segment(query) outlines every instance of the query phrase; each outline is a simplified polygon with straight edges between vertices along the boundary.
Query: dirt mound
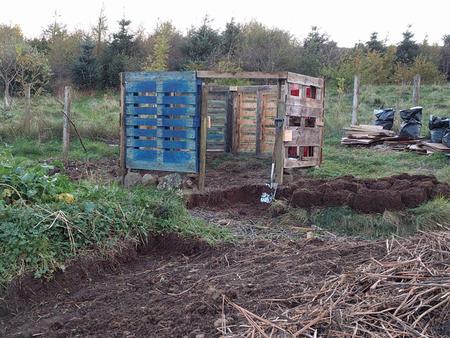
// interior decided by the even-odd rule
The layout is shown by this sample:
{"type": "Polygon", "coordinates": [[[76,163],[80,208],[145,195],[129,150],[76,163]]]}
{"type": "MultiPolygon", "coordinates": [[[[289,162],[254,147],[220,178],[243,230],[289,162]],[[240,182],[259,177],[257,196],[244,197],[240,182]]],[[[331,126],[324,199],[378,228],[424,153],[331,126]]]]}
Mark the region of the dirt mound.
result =
{"type": "MultiPolygon", "coordinates": [[[[324,276],[352,270],[358,264],[384,255],[384,243],[327,241],[317,239],[274,243],[263,241],[248,242],[241,246],[228,246],[212,248],[201,242],[182,240],[174,236],[158,239],[125,265],[119,265],[115,269],[100,276],[78,277],[74,274],[72,283],[62,283],[61,276],[21,300],[29,303],[16,314],[8,314],[0,318],[0,337],[30,337],[34,336],[57,337],[193,337],[200,335],[207,337],[218,336],[218,321],[222,316],[222,294],[256,313],[271,315],[278,311],[280,304],[291,304],[291,300],[277,301],[275,299],[314,287],[324,276]]],[[[231,308],[225,308],[226,325],[238,328],[245,323],[231,308]]]]}
{"type": "MultiPolygon", "coordinates": [[[[399,210],[417,207],[428,200],[440,195],[450,198],[450,188],[448,184],[440,182],[433,176],[400,174],[395,176],[378,179],[358,179],[352,176],[346,176],[331,180],[324,180],[304,179],[278,189],[277,198],[288,200],[291,206],[303,208],[338,206],[348,206],[357,211],[365,213],[382,212],[386,210],[399,210]]],[[[261,194],[268,191],[267,186],[257,185],[250,185],[241,187],[235,187],[225,190],[216,190],[201,194],[193,194],[189,196],[187,204],[189,208],[200,207],[209,207],[233,205],[240,203],[250,203],[259,204],[261,194]]]]}
{"type": "Polygon", "coordinates": [[[125,243],[115,249],[115,251],[101,257],[97,256],[88,256],[80,257],[70,263],[64,271],[57,271],[49,282],[44,279],[36,279],[32,273],[28,273],[13,281],[10,285],[6,292],[5,301],[0,303],[0,316],[5,315],[10,312],[19,312],[29,305],[30,302],[40,302],[56,293],[63,292],[70,292],[79,288],[80,284],[87,283],[91,283],[102,279],[105,275],[119,271],[121,265],[135,262],[141,255],[169,256],[192,255],[199,253],[209,252],[213,249],[205,242],[198,240],[186,240],[174,234],[166,234],[168,235],[154,237],[150,238],[146,244],[137,247],[134,243],[125,243]]]}

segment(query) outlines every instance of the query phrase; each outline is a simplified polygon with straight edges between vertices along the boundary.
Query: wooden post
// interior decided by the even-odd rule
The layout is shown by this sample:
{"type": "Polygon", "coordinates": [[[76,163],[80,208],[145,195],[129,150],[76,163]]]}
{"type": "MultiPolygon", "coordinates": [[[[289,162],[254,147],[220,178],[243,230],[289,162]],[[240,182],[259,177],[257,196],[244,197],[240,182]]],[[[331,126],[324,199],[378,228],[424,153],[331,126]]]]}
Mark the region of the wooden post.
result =
{"type": "Polygon", "coordinates": [[[420,96],[420,88],[421,76],[418,74],[414,76],[413,81],[413,99],[412,97],[413,102],[413,106],[417,106],[419,104],[420,96]]]}
{"type": "Polygon", "coordinates": [[[232,115],[233,113],[232,132],[232,151],[233,155],[237,155],[239,150],[239,141],[240,143],[239,134],[239,129],[240,101],[240,97],[239,93],[235,90],[233,92],[232,90],[233,96],[233,110],[232,115]]]}
{"type": "Polygon", "coordinates": [[[200,167],[199,176],[198,187],[200,191],[204,191],[205,187],[206,171],[206,163],[207,143],[207,139],[208,117],[207,113],[208,109],[208,95],[209,87],[204,84],[202,85],[201,110],[200,138],[200,167]]]}
{"type": "Polygon", "coordinates": [[[352,114],[351,125],[356,125],[357,123],[357,117],[359,106],[359,105],[360,83],[358,74],[357,76],[356,74],[354,77],[354,86],[353,99],[352,114]]]}
{"type": "Polygon", "coordinates": [[[257,102],[256,113],[256,155],[260,155],[261,153],[262,133],[262,100],[263,98],[261,90],[257,90],[256,95],[257,102]]]}
{"type": "Polygon", "coordinates": [[[63,158],[66,159],[68,158],[68,154],[70,145],[70,123],[71,101],[71,87],[69,86],[65,86],[64,91],[64,105],[63,128],[63,158]]]}
{"type": "Polygon", "coordinates": [[[120,127],[119,144],[120,150],[119,148],[120,154],[119,161],[121,180],[121,184],[123,185],[125,180],[126,170],[126,136],[125,113],[125,86],[124,73],[120,73],[120,122],[119,120],[120,127]]]}
{"type": "Polygon", "coordinates": [[[285,151],[283,141],[284,122],[285,116],[285,97],[282,93],[282,87],[283,81],[279,79],[278,83],[277,106],[277,119],[281,122],[280,125],[275,124],[275,135],[274,154],[273,158],[275,163],[275,182],[279,185],[283,184],[284,163],[285,155],[285,151]]]}
{"type": "Polygon", "coordinates": [[[234,113],[234,108],[235,94],[237,93],[229,90],[227,93],[227,108],[226,113],[225,146],[225,152],[231,152],[233,148],[233,132],[234,116],[233,111],[234,113]]]}
{"type": "Polygon", "coordinates": [[[26,102],[26,113],[24,123],[24,132],[28,135],[30,134],[31,130],[31,122],[32,118],[31,105],[31,85],[29,84],[25,84],[24,87],[26,102]]]}

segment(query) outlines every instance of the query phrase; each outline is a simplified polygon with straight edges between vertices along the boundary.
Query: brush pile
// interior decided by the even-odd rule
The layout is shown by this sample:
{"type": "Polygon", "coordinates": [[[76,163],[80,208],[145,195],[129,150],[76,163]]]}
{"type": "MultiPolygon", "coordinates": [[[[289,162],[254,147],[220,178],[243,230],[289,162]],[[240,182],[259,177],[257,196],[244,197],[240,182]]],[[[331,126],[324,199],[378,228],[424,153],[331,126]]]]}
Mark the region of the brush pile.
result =
{"type": "Polygon", "coordinates": [[[348,145],[369,145],[375,143],[380,142],[386,139],[395,135],[394,131],[383,129],[383,126],[365,125],[353,125],[348,128],[344,128],[345,132],[345,136],[341,140],[341,144],[348,145]]]}
{"type": "Polygon", "coordinates": [[[386,241],[386,256],[380,260],[373,259],[351,271],[335,276],[330,277],[322,284],[282,300],[276,300],[278,309],[276,317],[270,320],[258,316],[242,308],[225,298],[228,303],[246,318],[248,324],[246,334],[257,337],[317,337],[322,336],[345,337],[441,337],[450,335],[450,231],[424,233],[410,239],[394,239],[386,241]]]}

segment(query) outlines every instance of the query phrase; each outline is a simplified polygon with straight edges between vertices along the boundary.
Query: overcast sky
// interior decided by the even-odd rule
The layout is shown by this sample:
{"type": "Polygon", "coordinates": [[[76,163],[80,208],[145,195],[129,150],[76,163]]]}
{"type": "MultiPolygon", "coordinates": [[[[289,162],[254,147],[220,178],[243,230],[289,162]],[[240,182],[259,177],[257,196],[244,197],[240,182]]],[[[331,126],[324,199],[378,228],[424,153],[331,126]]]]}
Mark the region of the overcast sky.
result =
{"type": "Polygon", "coordinates": [[[110,30],[115,31],[117,27],[117,22],[124,15],[133,22],[133,29],[142,26],[150,33],[158,21],[169,20],[185,33],[190,26],[200,24],[206,14],[213,20],[211,24],[218,29],[222,29],[230,18],[234,17],[238,22],[259,21],[269,26],[274,26],[290,31],[296,38],[303,39],[313,24],[328,33],[340,46],[351,47],[355,42],[368,40],[371,32],[378,31],[380,38],[387,38],[389,42],[396,43],[400,40],[408,24],[411,24],[416,40],[421,41],[427,36],[430,43],[436,42],[442,45],[442,36],[450,33],[448,22],[449,4],[443,0],[374,0],[370,1],[358,0],[325,0],[317,1],[311,0],[283,1],[227,0],[164,0],[160,1],[150,0],[141,1],[133,0],[77,0],[73,1],[53,0],[27,0],[5,1],[1,3],[0,24],[19,24],[28,38],[39,36],[42,28],[52,21],[56,10],[60,21],[65,23],[70,30],[77,28],[87,29],[93,25],[103,3],[104,4],[110,30]]]}

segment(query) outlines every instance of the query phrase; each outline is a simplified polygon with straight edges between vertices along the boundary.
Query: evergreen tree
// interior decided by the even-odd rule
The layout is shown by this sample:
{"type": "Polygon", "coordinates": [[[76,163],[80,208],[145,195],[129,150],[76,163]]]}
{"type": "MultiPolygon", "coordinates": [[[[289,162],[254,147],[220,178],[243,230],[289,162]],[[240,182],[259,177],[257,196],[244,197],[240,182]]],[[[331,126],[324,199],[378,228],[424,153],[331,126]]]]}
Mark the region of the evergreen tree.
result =
{"type": "Polygon", "coordinates": [[[136,45],[134,40],[134,36],[129,30],[129,26],[131,23],[131,21],[124,18],[119,21],[119,31],[113,34],[113,39],[110,46],[111,50],[116,54],[120,54],[128,56],[133,56],[136,51],[136,45]]]}
{"type": "Polygon", "coordinates": [[[219,33],[211,27],[209,19],[205,16],[203,23],[200,27],[191,29],[186,38],[186,42],[183,49],[183,52],[185,56],[185,64],[188,65],[204,66],[210,63],[214,63],[214,59],[220,50],[221,41],[219,33]]]}
{"type": "Polygon", "coordinates": [[[129,30],[129,27],[132,21],[124,19],[119,21],[119,31],[113,34],[113,38],[103,54],[101,61],[101,67],[102,87],[110,88],[111,87],[117,87],[119,84],[119,73],[129,70],[137,70],[136,61],[134,57],[137,53],[138,49],[134,36],[129,30]]]}
{"type": "Polygon", "coordinates": [[[231,21],[226,24],[226,28],[221,35],[222,45],[221,44],[222,53],[228,60],[232,60],[236,55],[242,41],[242,28],[240,24],[236,24],[233,17],[231,21]]]}
{"type": "Polygon", "coordinates": [[[399,44],[397,50],[396,57],[396,61],[402,64],[411,65],[419,54],[420,50],[419,49],[419,45],[413,40],[414,34],[410,30],[411,26],[408,26],[408,28],[403,34],[403,40],[399,44]]]}
{"type": "Polygon", "coordinates": [[[303,47],[298,67],[299,71],[304,74],[314,76],[320,76],[324,67],[331,64],[333,60],[333,54],[336,47],[336,43],[330,40],[327,34],[324,34],[319,31],[317,27],[313,26],[303,43],[303,47]]]}
{"type": "Polygon", "coordinates": [[[370,40],[366,42],[366,47],[369,53],[370,52],[377,52],[381,54],[385,53],[386,49],[385,43],[383,41],[379,40],[378,39],[378,34],[377,32],[373,32],[370,37],[370,40]]]}
{"type": "Polygon", "coordinates": [[[86,37],[81,46],[81,54],[76,62],[73,67],[73,81],[76,86],[81,89],[92,89],[96,87],[98,83],[99,77],[99,69],[98,64],[93,52],[94,44],[90,38],[86,37]]]}

